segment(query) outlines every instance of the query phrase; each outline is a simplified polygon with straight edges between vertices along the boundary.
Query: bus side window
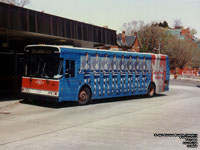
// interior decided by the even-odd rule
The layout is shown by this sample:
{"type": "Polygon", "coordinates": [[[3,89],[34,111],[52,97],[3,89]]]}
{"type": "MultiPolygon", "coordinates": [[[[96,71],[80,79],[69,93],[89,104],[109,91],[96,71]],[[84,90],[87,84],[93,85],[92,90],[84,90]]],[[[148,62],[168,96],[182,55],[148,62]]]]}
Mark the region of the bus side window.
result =
{"type": "Polygon", "coordinates": [[[66,64],[65,75],[66,78],[75,77],[75,61],[73,60],[66,60],[66,64]]]}

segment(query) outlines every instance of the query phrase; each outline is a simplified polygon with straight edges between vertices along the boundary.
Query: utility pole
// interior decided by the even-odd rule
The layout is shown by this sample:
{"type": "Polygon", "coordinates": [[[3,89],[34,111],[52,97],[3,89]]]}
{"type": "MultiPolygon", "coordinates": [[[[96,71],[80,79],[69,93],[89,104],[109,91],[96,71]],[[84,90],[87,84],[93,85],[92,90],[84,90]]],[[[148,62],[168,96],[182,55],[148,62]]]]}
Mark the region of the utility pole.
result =
{"type": "Polygon", "coordinates": [[[159,48],[158,49],[160,55],[160,49],[161,43],[159,41],[159,48]]]}

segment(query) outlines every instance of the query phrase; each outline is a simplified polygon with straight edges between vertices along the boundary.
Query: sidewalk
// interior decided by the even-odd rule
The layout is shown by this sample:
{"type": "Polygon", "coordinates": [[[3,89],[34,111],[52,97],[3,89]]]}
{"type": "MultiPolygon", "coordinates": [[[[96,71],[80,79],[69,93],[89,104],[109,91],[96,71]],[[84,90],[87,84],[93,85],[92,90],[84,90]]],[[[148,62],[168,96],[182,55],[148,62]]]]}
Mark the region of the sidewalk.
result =
{"type": "MultiPolygon", "coordinates": [[[[193,81],[200,82],[200,76],[190,76],[182,75],[178,75],[177,78],[179,80],[186,80],[193,81]]],[[[170,75],[170,80],[174,80],[174,75],[170,75]]]]}
{"type": "Polygon", "coordinates": [[[0,97],[0,114],[1,112],[1,111],[6,109],[7,108],[11,107],[19,103],[20,99],[15,98],[11,97],[0,97]]]}

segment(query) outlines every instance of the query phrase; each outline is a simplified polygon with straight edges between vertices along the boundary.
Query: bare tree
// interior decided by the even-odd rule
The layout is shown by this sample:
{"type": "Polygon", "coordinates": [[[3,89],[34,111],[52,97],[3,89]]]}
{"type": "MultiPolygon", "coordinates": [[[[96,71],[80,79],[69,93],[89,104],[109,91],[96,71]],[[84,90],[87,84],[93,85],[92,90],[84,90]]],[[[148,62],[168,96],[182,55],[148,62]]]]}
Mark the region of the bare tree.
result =
{"type": "Polygon", "coordinates": [[[127,23],[124,23],[122,26],[122,30],[125,30],[127,35],[134,35],[134,32],[138,32],[142,27],[143,29],[144,23],[144,21],[140,20],[138,21],[134,20],[127,23]]]}
{"type": "Polygon", "coordinates": [[[141,51],[148,52],[152,52],[156,49],[157,51],[159,47],[162,48],[165,44],[165,42],[168,36],[166,33],[166,31],[162,28],[158,26],[146,25],[141,29],[139,30],[138,35],[140,41],[142,45],[142,47],[141,51]]]}
{"type": "Polygon", "coordinates": [[[143,20],[139,20],[139,29],[142,29],[144,26],[144,21],[143,20]]]}
{"type": "Polygon", "coordinates": [[[137,29],[138,21],[135,21],[135,20],[131,22],[132,28],[134,33],[137,29]]]}
{"type": "Polygon", "coordinates": [[[174,27],[182,27],[182,23],[181,19],[175,19],[174,22],[174,27]]]}
{"type": "Polygon", "coordinates": [[[190,30],[191,35],[193,35],[193,36],[197,34],[197,30],[193,28],[193,29],[190,30]]]}
{"type": "Polygon", "coordinates": [[[195,66],[199,66],[200,64],[199,58],[200,54],[200,52],[194,45],[191,41],[185,40],[181,40],[176,37],[175,36],[170,34],[163,28],[158,26],[152,25],[145,25],[144,27],[139,30],[138,35],[140,41],[142,45],[142,47],[141,51],[146,52],[154,52],[158,53],[158,49],[160,48],[161,53],[166,54],[169,56],[170,60],[170,67],[173,68],[178,67],[182,68],[186,65],[195,66]]]}
{"type": "Polygon", "coordinates": [[[29,1],[31,0],[0,0],[0,2],[7,3],[8,4],[12,4],[18,6],[23,7],[31,2],[29,1]]]}
{"type": "Polygon", "coordinates": [[[191,47],[192,55],[193,55],[191,64],[188,65],[192,66],[196,68],[200,68],[200,58],[199,60],[200,56],[200,49],[198,47],[192,46],[191,47]]]}

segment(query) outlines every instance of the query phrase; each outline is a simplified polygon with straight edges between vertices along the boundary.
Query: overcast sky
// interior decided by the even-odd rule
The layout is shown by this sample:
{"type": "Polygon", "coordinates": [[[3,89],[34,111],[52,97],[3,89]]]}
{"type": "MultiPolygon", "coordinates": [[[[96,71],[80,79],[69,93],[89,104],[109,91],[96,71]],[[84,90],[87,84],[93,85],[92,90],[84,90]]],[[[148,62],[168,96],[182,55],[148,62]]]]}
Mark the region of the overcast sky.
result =
{"type": "Polygon", "coordinates": [[[166,20],[172,28],[174,24],[174,20],[180,19],[184,27],[195,28],[198,32],[198,36],[200,39],[200,21],[199,17],[200,11],[200,0],[97,0],[38,0],[31,0],[31,3],[25,7],[35,10],[41,11],[63,17],[80,21],[101,26],[108,25],[108,27],[112,29],[117,30],[117,32],[121,32],[122,24],[130,21],[137,20],[135,21],[142,20],[146,23],[149,23],[153,21],[162,21],[166,20]]]}

